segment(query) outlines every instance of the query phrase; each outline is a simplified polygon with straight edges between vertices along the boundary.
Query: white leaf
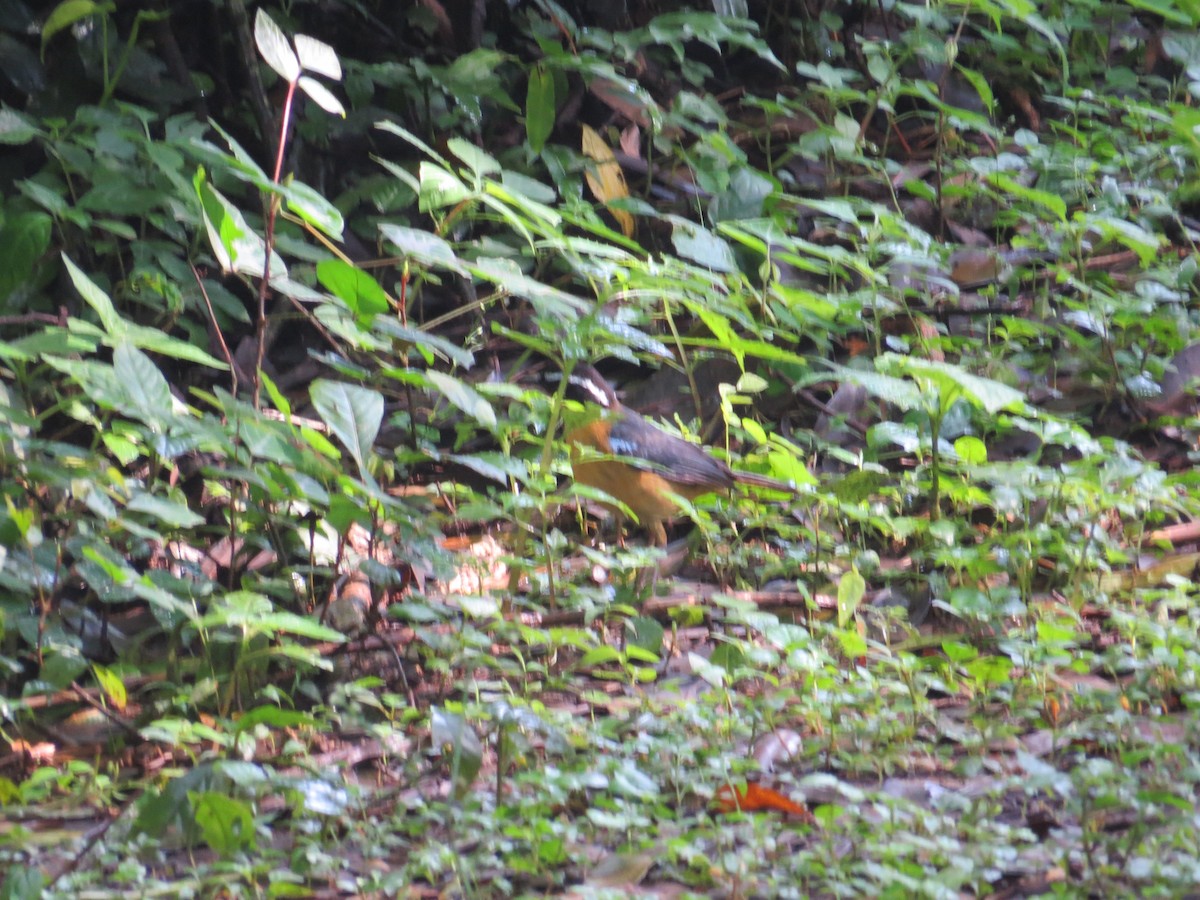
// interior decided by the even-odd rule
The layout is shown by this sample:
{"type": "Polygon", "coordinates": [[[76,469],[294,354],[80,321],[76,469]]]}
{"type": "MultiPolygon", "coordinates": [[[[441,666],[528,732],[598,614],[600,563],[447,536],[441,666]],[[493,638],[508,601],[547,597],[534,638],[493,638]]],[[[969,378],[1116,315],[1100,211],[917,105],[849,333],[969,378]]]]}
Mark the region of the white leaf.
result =
{"type": "Polygon", "coordinates": [[[304,70],[314,72],[334,80],[342,80],[342,71],[339,60],[333,48],[321,41],[307,35],[297,34],[294,40],[295,47],[301,66],[304,70]]]}
{"type": "Polygon", "coordinates": [[[287,82],[292,84],[299,78],[301,71],[300,65],[286,37],[282,31],[264,10],[260,8],[256,14],[255,25],[255,40],[259,50],[267,64],[287,82]]]}
{"type": "Polygon", "coordinates": [[[309,76],[301,76],[299,80],[299,86],[309,97],[327,112],[345,118],[345,110],[341,103],[324,85],[309,76]]]}

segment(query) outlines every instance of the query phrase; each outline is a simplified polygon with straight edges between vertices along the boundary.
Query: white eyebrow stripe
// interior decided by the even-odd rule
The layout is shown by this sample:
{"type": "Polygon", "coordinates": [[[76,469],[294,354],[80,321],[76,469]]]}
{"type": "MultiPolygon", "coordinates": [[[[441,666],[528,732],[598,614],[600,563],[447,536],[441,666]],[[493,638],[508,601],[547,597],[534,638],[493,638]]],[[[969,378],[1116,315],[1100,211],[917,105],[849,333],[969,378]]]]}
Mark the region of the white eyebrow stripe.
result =
{"type": "Polygon", "coordinates": [[[608,409],[610,405],[610,398],[606,392],[590,378],[572,375],[568,382],[584,389],[591,397],[596,404],[608,409]]]}

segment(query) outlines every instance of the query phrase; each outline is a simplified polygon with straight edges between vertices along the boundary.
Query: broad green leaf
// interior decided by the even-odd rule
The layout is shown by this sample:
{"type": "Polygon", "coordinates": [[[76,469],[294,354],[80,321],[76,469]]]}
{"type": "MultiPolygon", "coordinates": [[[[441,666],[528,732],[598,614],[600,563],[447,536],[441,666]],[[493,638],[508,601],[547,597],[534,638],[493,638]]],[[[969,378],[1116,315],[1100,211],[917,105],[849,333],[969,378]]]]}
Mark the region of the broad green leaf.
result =
{"type": "Polygon", "coordinates": [[[437,235],[430,232],[388,223],[381,223],[379,229],[384,238],[395,246],[402,255],[426,266],[445,268],[460,274],[465,273],[465,269],[450,244],[437,235]]]}
{"type": "Polygon", "coordinates": [[[953,401],[960,395],[976,406],[982,408],[991,414],[1004,411],[1026,414],[1032,413],[1022,393],[1000,382],[974,375],[954,364],[891,353],[887,353],[877,358],[876,363],[880,370],[909,376],[927,389],[931,387],[936,388],[942,411],[948,410],[953,401]]]}
{"type": "Polygon", "coordinates": [[[855,628],[845,628],[835,632],[844,654],[851,659],[863,656],[867,653],[868,645],[865,637],[855,628]]]}
{"type": "Polygon", "coordinates": [[[600,665],[623,662],[623,656],[620,650],[610,645],[602,645],[591,649],[583,655],[577,664],[579,668],[590,668],[600,665]]]}
{"type": "Polygon", "coordinates": [[[242,800],[217,792],[189,792],[188,797],[193,811],[195,823],[199,828],[204,841],[210,849],[223,857],[252,849],[256,844],[256,832],[253,812],[249,804],[242,800]]]}
{"type": "Polygon", "coordinates": [[[50,367],[72,378],[80,387],[92,402],[105,409],[115,409],[124,408],[127,398],[123,387],[118,380],[111,365],[91,359],[73,359],[48,356],[43,361],[50,367]]]}
{"type": "Polygon", "coordinates": [[[269,633],[285,633],[313,640],[342,643],[346,637],[334,629],[320,624],[314,617],[304,616],[284,611],[275,611],[255,618],[252,624],[259,630],[269,633]]]}
{"type": "Polygon", "coordinates": [[[545,284],[523,273],[513,260],[483,257],[469,264],[470,271],[477,276],[493,283],[513,295],[526,297],[542,314],[573,319],[580,313],[588,309],[590,305],[587,301],[545,284]]]}
{"type": "Polygon", "coordinates": [[[23,115],[6,107],[0,107],[0,145],[22,145],[28,143],[41,132],[23,115]]]}
{"type": "Polygon", "coordinates": [[[279,729],[283,728],[314,727],[318,724],[316,719],[310,714],[296,710],[291,710],[269,705],[261,705],[240,716],[235,720],[234,727],[235,732],[240,733],[250,729],[260,724],[279,729]]]}
{"type": "Polygon", "coordinates": [[[1195,0],[1127,0],[1128,4],[1137,9],[1143,9],[1161,16],[1168,21],[1178,24],[1195,27],[1200,24],[1200,4],[1195,0]]]}
{"type": "Polygon", "coordinates": [[[987,449],[983,441],[972,435],[964,435],[954,441],[954,447],[956,454],[963,463],[969,465],[984,465],[987,461],[987,449]]]}
{"type": "Polygon", "coordinates": [[[159,622],[172,627],[181,622],[198,623],[199,618],[194,601],[185,602],[175,595],[152,582],[148,576],[144,575],[129,587],[133,595],[149,604],[159,622]]]}
{"type": "Polygon", "coordinates": [[[677,217],[669,217],[673,225],[672,242],[677,252],[684,257],[718,272],[731,272],[736,270],[737,262],[729,245],[704,227],[677,217]]]}
{"type": "Polygon", "coordinates": [[[545,64],[539,64],[530,71],[526,101],[526,134],[530,148],[535,154],[541,152],[554,127],[556,110],[555,99],[554,78],[546,69],[545,64]]]}
{"type": "MultiPolygon", "coordinates": [[[[506,196],[512,197],[515,202],[531,202],[536,205],[529,207],[546,221],[556,224],[563,218],[558,211],[547,205],[553,203],[559,195],[553,187],[522,173],[506,169],[501,175],[500,184],[507,192],[506,196]]],[[[597,244],[604,247],[607,252],[624,255],[616,248],[597,244]]],[[[557,235],[565,241],[569,236],[557,235]]],[[[489,182],[490,187],[495,182],[489,182]]]]}
{"type": "Polygon", "coordinates": [[[440,164],[445,168],[449,168],[449,163],[444,156],[438,153],[434,149],[411,132],[391,120],[383,120],[376,123],[375,127],[379,129],[393,134],[403,139],[414,146],[431,159],[440,164]]]}
{"type": "Polygon", "coordinates": [[[469,351],[450,341],[445,338],[431,332],[423,331],[402,325],[396,317],[378,317],[372,324],[373,331],[405,342],[443,358],[459,366],[470,367],[474,362],[474,355],[469,351]]]}
{"type": "Polygon", "coordinates": [[[794,452],[773,449],[766,453],[771,476],[797,486],[817,484],[817,480],[805,464],[803,459],[794,452]]]}
{"type": "MultiPolygon", "coordinates": [[[[158,329],[145,326],[130,324],[119,339],[127,341],[140,349],[183,360],[193,362],[223,371],[228,369],[228,365],[198,347],[179,338],[174,337],[158,329]]],[[[109,338],[106,343],[114,345],[117,341],[109,338]]],[[[69,326],[74,327],[74,320],[69,320],[69,326]]]]}
{"type": "Polygon", "coordinates": [[[170,386],[165,377],[151,359],[126,340],[116,344],[113,357],[113,367],[117,378],[125,390],[130,411],[149,424],[161,426],[173,416],[174,406],[170,386]]]}
{"type": "MultiPolygon", "coordinates": [[[[262,238],[249,227],[242,213],[217,190],[203,180],[203,168],[197,172],[198,181],[196,188],[202,204],[202,212],[211,246],[224,271],[233,272],[259,277],[264,274],[264,257],[266,246],[262,238]]],[[[287,278],[288,272],[283,260],[275,251],[271,252],[270,280],[274,281],[287,278]]]]}
{"type": "Polygon", "coordinates": [[[842,576],[838,585],[837,602],[838,628],[845,629],[854,618],[866,591],[866,581],[856,569],[851,569],[842,576]]]}
{"type": "Polygon", "coordinates": [[[45,212],[31,211],[9,215],[0,228],[0,247],[4,248],[0,256],[0,303],[19,288],[29,285],[37,265],[49,246],[53,220],[45,212]]]}
{"type": "MultiPolygon", "coordinates": [[[[488,197],[493,197],[529,216],[530,224],[543,233],[558,230],[563,217],[553,208],[519,191],[523,187],[536,192],[540,187],[543,194],[549,190],[532,179],[512,173],[506,173],[501,183],[489,179],[483,187],[487,196],[482,199],[486,202],[488,197]]],[[[514,214],[506,210],[504,214],[508,218],[512,218],[514,214]]],[[[557,240],[560,236],[555,232],[550,240],[557,240]]],[[[550,200],[555,196],[550,191],[550,200]]]]}
{"type": "Polygon", "coordinates": [[[653,618],[648,616],[637,616],[626,621],[626,628],[628,639],[627,645],[636,646],[653,654],[654,660],[647,661],[657,661],[662,651],[662,644],[665,633],[663,625],[653,618]]]}
{"type": "Polygon", "coordinates": [[[714,647],[709,661],[731,675],[746,664],[746,655],[742,648],[732,643],[722,642],[714,647]]]}
{"type": "Polygon", "coordinates": [[[62,256],[72,282],[81,296],[96,313],[105,332],[112,337],[120,337],[126,329],[126,323],[117,313],[108,295],[103,291],[85,274],[73,262],[64,252],[62,256]]]}
{"type": "Polygon", "coordinates": [[[1065,202],[1060,196],[1023,185],[1007,174],[999,172],[993,172],[986,176],[988,182],[998,189],[1049,211],[1061,222],[1065,222],[1067,209],[1065,202]]]}
{"type": "Polygon", "coordinates": [[[254,34],[257,47],[267,64],[288,83],[294,83],[301,74],[300,64],[286,36],[266,12],[263,8],[259,8],[256,15],[254,27],[254,34]]]}
{"type": "Polygon", "coordinates": [[[1141,9],[1162,17],[1167,21],[1179,25],[1194,27],[1200,25],[1200,5],[1193,0],[1126,0],[1127,4],[1136,9],[1141,9]]]}
{"type": "Polygon", "coordinates": [[[115,11],[115,6],[111,3],[97,3],[92,0],[64,0],[53,9],[43,25],[41,37],[43,48],[55,34],[84,18],[94,15],[106,15],[115,11]]]}
{"type": "Polygon", "coordinates": [[[428,380],[446,399],[486,428],[495,431],[497,424],[495,412],[490,402],[472,387],[459,379],[436,370],[429,370],[425,373],[428,380]]]}
{"type": "Polygon", "coordinates": [[[320,379],[312,383],[310,397],[317,411],[330,430],[344,445],[361,470],[365,470],[365,464],[382,422],[384,403],[382,395],[375,391],[360,386],[320,379]]]}
{"type": "Polygon", "coordinates": [[[247,152],[235,138],[220,126],[218,122],[212,121],[210,126],[222,137],[229,149],[228,154],[209,142],[196,137],[192,138],[188,145],[189,150],[207,160],[214,166],[228,166],[231,174],[254,185],[263,191],[275,191],[280,188],[261,167],[251,154],[247,152]]]}
{"type": "Polygon", "coordinates": [[[316,273],[319,281],[329,292],[342,300],[357,318],[366,319],[388,312],[390,306],[386,293],[370,274],[337,258],[321,260],[317,266],[316,273]]]}
{"type": "Polygon", "coordinates": [[[501,167],[496,159],[476,145],[457,137],[451,137],[447,142],[447,146],[451,153],[464,163],[478,179],[488,175],[498,175],[501,171],[501,167]]]}
{"type": "Polygon", "coordinates": [[[292,420],[292,409],[290,401],[279,389],[275,382],[264,372],[260,372],[260,379],[275,409],[283,415],[285,420],[290,424],[292,420]]]}
{"type": "Polygon", "coordinates": [[[126,506],[126,510],[147,514],[170,528],[181,529],[197,528],[205,523],[204,517],[196,513],[183,504],[145,492],[140,492],[134,496],[126,506]]]}
{"type": "Polygon", "coordinates": [[[490,453],[482,452],[474,454],[447,454],[447,459],[472,470],[485,477],[502,484],[508,484],[511,478],[523,483],[529,478],[529,463],[521,458],[499,453],[490,453]]]}
{"type": "Polygon", "coordinates": [[[1154,262],[1160,248],[1166,241],[1165,237],[1150,232],[1133,222],[1110,216],[1103,217],[1088,216],[1086,220],[1089,225],[1097,230],[1107,239],[1114,240],[1132,250],[1138,255],[1139,261],[1143,267],[1148,267],[1154,262]]]}
{"type": "Polygon", "coordinates": [[[120,711],[127,706],[127,693],[125,685],[119,676],[110,669],[94,662],[92,666],[94,676],[110,703],[120,711]]]}
{"type": "Polygon", "coordinates": [[[442,167],[423,161],[418,168],[419,188],[419,209],[423,212],[435,211],[450,206],[455,206],[472,196],[470,189],[451,173],[442,167]]]}
{"type": "MultiPolygon", "coordinates": [[[[906,411],[923,408],[925,402],[921,391],[909,381],[881,373],[838,366],[835,370],[842,381],[862,387],[872,396],[894,406],[906,411]]],[[[813,380],[818,379],[819,375],[814,375],[813,380]]]]}
{"type": "Polygon", "coordinates": [[[335,240],[343,240],[344,220],[340,211],[316,190],[309,186],[300,182],[293,182],[284,187],[284,195],[289,209],[301,218],[335,240]]]}

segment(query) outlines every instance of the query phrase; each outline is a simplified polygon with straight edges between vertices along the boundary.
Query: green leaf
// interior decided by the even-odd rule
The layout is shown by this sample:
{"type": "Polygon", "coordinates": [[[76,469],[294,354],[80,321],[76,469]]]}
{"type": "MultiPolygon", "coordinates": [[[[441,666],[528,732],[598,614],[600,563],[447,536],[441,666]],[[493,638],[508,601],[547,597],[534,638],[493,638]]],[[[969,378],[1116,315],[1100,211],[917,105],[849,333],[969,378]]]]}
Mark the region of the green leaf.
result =
{"type": "Polygon", "coordinates": [[[854,628],[846,628],[835,632],[843,652],[847,657],[854,658],[860,657],[866,654],[868,647],[865,637],[854,628]]]}
{"type": "Polygon", "coordinates": [[[954,441],[954,447],[956,454],[963,463],[969,465],[984,465],[987,461],[987,448],[983,441],[973,435],[964,435],[954,441]]]}
{"type": "Polygon", "coordinates": [[[474,355],[468,350],[464,349],[441,336],[402,325],[396,317],[379,317],[372,323],[374,331],[414,345],[420,348],[427,349],[458,366],[469,367],[474,363],[474,355]]]}
{"type": "Polygon", "coordinates": [[[652,662],[657,662],[662,651],[662,644],[665,633],[663,626],[654,618],[646,616],[637,616],[626,621],[627,636],[627,645],[636,646],[654,655],[652,662]]]}
{"type": "Polygon", "coordinates": [[[947,639],[942,642],[941,646],[943,651],[951,662],[958,665],[971,661],[978,657],[979,653],[975,647],[966,643],[947,639]]]}
{"type": "Polygon", "coordinates": [[[447,142],[447,146],[451,153],[464,163],[478,179],[488,175],[498,175],[501,171],[501,167],[497,160],[478,146],[458,137],[450,137],[447,142]]]}
{"type": "Polygon", "coordinates": [[[1060,196],[1023,185],[1005,173],[995,172],[987,175],[988,182],[1000,190],[1048,210],[1061,222],[1066,222],[1066,203],[1060,196]]]}
{"type": "Polygon", "coordinates": [[[207,141],[195,137],[188,143],[190,148],[215,165],[228,166],[233,175],[254,185],[261,190],[272,191],[279,188],[248,151],[217,122],[213,121],[209,124],[222,138],[229,148],[229,153],[224,153],[207,141]]]}
{"type": "Polygon", "coordinates": [[[419,193],[419,209],[423,212],[435,211],[447,207],[457,205],[472,196],[472,191],[457,177],[445,169],[427,162],[422,162],[418,169],[419,193]]]}
{"type": "Polygon", "coordinates": [[[39,210],[10,215],[0,228],[0,247],[4,248],[0,256],[0,303],[18,289],[29,284],[35,272],[35,268],[49,247],[53,219],[39,210]]]}
{"type": "Polygon", "coordinates": [[[94,662],[92,667],[95,678],[111,704],[118,709],[124,709],[127,703],[127,693],[125,685],[119,676],[110,669],[94,662]]]}
{"type": "Polygon", "coordinates": [[[715,666],[719,667],[729,674],[733,674],[738,669],[746,665],[746,654],[737,644],[726,642],[717,644],[710,657],[710,662],[715,666]]]}
{"type": "Polygon", "coordinates": [[[992,414],[1002,411],[1032,414],[1022,393],[1000,382],[974,375],[954,364],[887,352],[876,359],[876,365],[880,370],[907,375],[917,381],[927,392],[931,387],[937,391],[942,411],[948,410],[956,398],[961,395],[974,405],[992,414]]]}
{"type": "Polygon", "coordinates": [[[268,633],[284,633],[319,641],[342,643],[346,637],[333,628],[322,625],[314,618],[283,611],[277,611],[255,617],[251,623],[257,630],[268,633]]]}
{"type": "Polygon", "coordinates": [[[526,134],[530,148],[535,154],[541,152],[554,127],[556,111],[554,79],[543,64],[538,64],[530,73],[526,101],[526,134]]]}
{"type": "Polygon", "coordinates": [[[854,618],[866,591],[866,585],[865,580],[857,570],[853,568],[842,576],[838,586],[837,605],[838,627],[844,630],[854,618]]]}
{"type": "Polygon", "coordinates": [[[736,270],[736,260],[729,245],[710,231],[692,222],[676,217],[667,217],[673,224],[672,243],[679,254],[717,272],[731,272],[736,270]]]}
{"type": "Polygon", "coordinates": [[[510,259],[483,257],[470,262],[468,266],[473,274],[502,288],[515,296],[523,296],[535,306],[540,314],[573,320],[590,306],[587,301],[545,284],[523,273],[514,261],[510,259]]]}
{"type": "Polygon", "coordinates": [[[204,842],[215,852],[225,857],[255,847],[256,837],[253,811],[247,802],[216,792],[189,792],[188,797],[193,811],[195,824],[199,827],[204,842]]]}
{"type": "Polygon", "coordinates": [[[26,117],[15,111],[6,107],[0,107],[0,145],[22,145],[28,143],[41,132],[26,117]]]}
{"type": "MultiPolygon", "coordinates": [[[[158,329],[134,324],[129,324],[122,338],[140,349],[183,360],[193,362],[224,371],[229,366],[193,344],[167,334],[158,329]]],[[[106,340],[109,345],[116,345],[114,340],[106,340]]]]}
{"type": "Polygon", "coordinates": [[[290,424],[292,419],[292,409],[290,401],[287,398],[279,389],[275,382],[265,372],[260,374],[263,386],[275,409],[283,415],[285,420],[290,424]]]}
{"type": "Polygon", "coordinates": [[[431,159],[441,164],[444,168],[448,168],[449,164],[445,157],[437,152],[430,146],[411,132],[392,121],[384,120],[376,123],[376,128],[394,134],[411,144],[431,159]]]}
{"type": "Polygon", "coordinates": [[[62,256],[73,284],[83,299],[97,314],[104,331],[113,337],[120,337],[126,329],[126,323],[117,313],[108,295],[103,291],[85,274],[73,262],[64,252],[62,256]]]}
{"type": "MultiPolygon", "coordinates": [[[[14,862],[9,865],[0,887],[0,900],[40,900],[45,894],[45,878],[37,866],[14,862]]],[[[6,807],[10,803],[6,798],[0,797],[6,807]]]]}
{"type": "Polygon", "coordinates": [[[498,427],[494,409],[488,400],[463,381],[436,370],[429,370],[425,373],[428,380],[447,400],[488,429],[493,431],[498,427]]]}
{"type": "Polygon", "coordinates": [[[318,262],[316,273],[319,281],[329,292],[342,300],[356,317],[363,320],[388,312],[390,305],[386,294],[380,285],[369,273],[336,257],[318,262]]]}
{"type": "Polygon", "coordinates": [[[482,764],[483,746],[477,734],[464,717],[440,707],[433,707],[430,716],[430,729],[431,741],[435,751],[450,757],[452,779],[457,790],[462,790],[473,781],[482,764]]]}
{"type": "Polygon", "coordinates": [[[459,274],[465,274],[465,269],[449,243],[432,233],[389,223],[381,223],[379,229],[385,240],[395,245],[402,255],[423,265],[431,267],[444,268],[459,274]]]}
{"type": "Polygon", "coordinates": [[[365,471],[365,463],[381,426],[384,409],[384,398],[376,391],[362,387],[323,379],[315,380],[310,389],[310,397],[317,411],[331,431],[343,444],[359,466],[360,471],[365,471]]]}
{"type": "Polygon", "coordinates": [[[197,528],[205,523],[204,517],[196,513],[183,504],[146,492],[140,492],[133,497],[126,506],[126,510],[149,515],[171,528],[182,529],[197,528]]]}
{"type": "Polygon", "coordinates": [[[82,19],[92,15],[105,15],[115,11],[115,6],[110,3],[96,3],[91,0],[64,0],[48,16],[42,29],[41,39],[43,48],[55,34],[69,27],[82,19]]]}
{"type": "Polygon", "coordinates": [[[302,219],[328,236],[339,241],[343,239],[344,220],[340,211],[315,189],[303,183],[294,181],[284,187],[284,194],[288,208],[302,219]]]}
{"type": "Polygon", "coordinates": [[[127,396],[130,410],[140,419],[150,424],[163,424],[173,416],[174,405],[170,387],[165,377],[149,357],[127,341],[119,342],[114,350],[113,363],[114,371],[127,396]]]}
{"type": "Polygon", "coordinates": [[[1173,24],[1194,27],[1200,24],[1200,5],[1193,0],[1126,0],[1129,6],[1150,12],[1173,24]]]}
{"type": "Polygon", "coordinates": [[[625,660],[619,649],[609,645],[602,645],[591,649],[585,653],[578,663],[579,668],[590,668],[609,663],[621,663],[625,660]]]}
{"type": "MultiPolygon", "coordinates": [[[[242,213],[219,192],[209,184],[203,167],[198,167],[193,184],[201,205],[201,212],[212,249],[223,270],[259,277],[263,276],[266,247],[264,240],[249,228],[242,213]]],[[[271,252],[270,280],[287,279],[287,268],[278,253],[271,252]]]]}

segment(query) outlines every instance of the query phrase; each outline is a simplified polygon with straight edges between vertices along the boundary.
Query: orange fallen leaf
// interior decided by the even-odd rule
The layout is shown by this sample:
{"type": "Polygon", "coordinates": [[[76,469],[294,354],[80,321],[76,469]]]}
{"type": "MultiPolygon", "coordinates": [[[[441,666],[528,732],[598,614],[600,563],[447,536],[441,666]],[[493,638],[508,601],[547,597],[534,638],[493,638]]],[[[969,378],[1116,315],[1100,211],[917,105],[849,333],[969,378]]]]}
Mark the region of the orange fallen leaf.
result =
{"type": "Polygon", "coordinates": [[[729,785],[723,785],[716,793],[715,803],[718,810],[723,813],[731,813],[737,811],[754,811],[773,810],[797,816],[807,822],[815,824],[815,820],[806,807],[795,803],[777,791],[754,783],[748,783],[742,788],[734,788],[729,785]]]}
{"type": "Polygon", "coordinates": [[[592,192],[609,210],[618,223],[625,237],[631,237],[634,232],[634,218],[628,211],[612,207],[612,201],[628,198],[629,194],[624,175],[612,149],[598,133],[585,123],[582,127],[582,151],[596,164],[585,169],[585,178],[592,192]]]}

